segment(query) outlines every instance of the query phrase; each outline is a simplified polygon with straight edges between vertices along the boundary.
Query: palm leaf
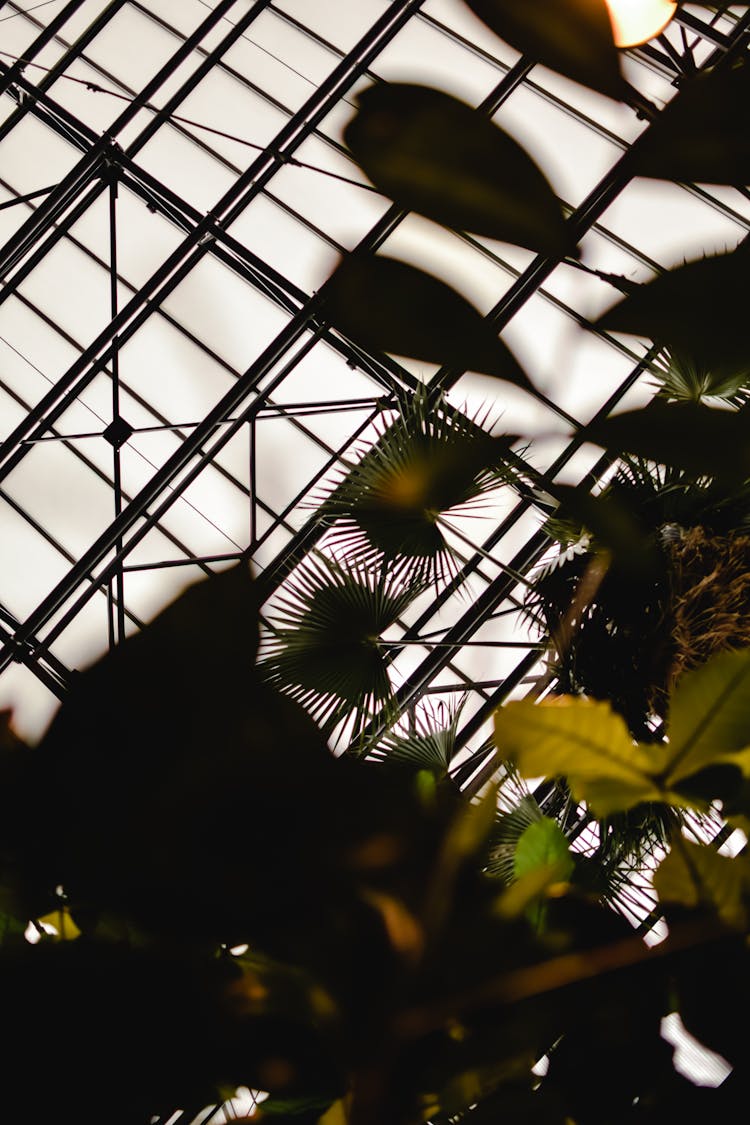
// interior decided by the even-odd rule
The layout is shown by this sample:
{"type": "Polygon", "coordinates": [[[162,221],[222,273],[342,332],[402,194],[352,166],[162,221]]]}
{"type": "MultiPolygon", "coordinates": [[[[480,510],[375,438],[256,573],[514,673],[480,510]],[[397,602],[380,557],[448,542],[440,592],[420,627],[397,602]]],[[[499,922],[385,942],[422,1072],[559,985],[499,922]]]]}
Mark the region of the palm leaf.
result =
{"type": "Polygon", "coordinates": [[[454,556],[438,520],[445,512],[464,513],[479,506],[486,494],[514,478],[508,455],[514,437],[494,438],[486,430],[487,417],[472,419],[448,407],[444,401],[432,402],[422,391],[403,404],[391,425],[380,424],[378,440],[338,482],[336,489],[321,505],[321,515],[333,522],[329,543],[334,548],[341,547],[349,561],[373,563],[378,560],[407,572],[416,581],[440,581],[455,570],[454,556]]]}
{"type": "Polygon", "coordinates": [[[353,720],[355,733],[360,732],[371,715],[379,708],[391,706],[392,696],[384,648],[378,644],[382,633],[392,625],[422,589],[419,583],[402,584],[396,577],[370,570],[360,563],[343,565],[329,558],[308,556],[266,612],[269,632],[264,638],[259,668],[269,682],[304,705],[328,736],[342,720],[353,720]]]}
{"type": "Polygon", "coordinates": [[[740,406],[747,401],[750,381],[750,358],[733,369],[728,367],[716,369],[697,359],[685,348],[674,347],[666,349],[655,373],[659,386],[659,395],[672,401],[702,403],[707,399],[716,398],[740,406]]]}
{"type": "Polygon", "coordinates": [[[514,861],[519,840],[529,826],[542,820],[544,815],[533,794],[525,794],[511,811],[498,815],[490,837],[490,850],[486,870],[492,876],[499,878],[508,885],[515,880],[514,861]]]}
{"type": "Polygon", "coordinates": [[[426,703],[414,719],[414,730],[406,734],[390,732],[382,739],[374,756],[385,758],[389,762],[432,771],[442,777],[446,776],[457,749],[456,738],[461,709],[465,699],[451,705],[440,703],[435,709],[426,703]]]}

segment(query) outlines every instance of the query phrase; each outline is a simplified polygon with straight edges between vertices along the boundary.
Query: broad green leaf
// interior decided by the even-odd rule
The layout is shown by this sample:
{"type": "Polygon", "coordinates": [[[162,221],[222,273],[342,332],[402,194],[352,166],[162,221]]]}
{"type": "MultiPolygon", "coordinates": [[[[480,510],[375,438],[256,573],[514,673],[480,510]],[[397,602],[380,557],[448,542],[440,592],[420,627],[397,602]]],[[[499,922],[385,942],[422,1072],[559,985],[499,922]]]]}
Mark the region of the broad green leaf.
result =
{"type": "Polygon", "coordinates": [[[738,765],[744,772],[747,755],[733,754],[750,746],[750,649],[719,654],[700,668],[685,673],[678,682],[671,696],[668,726],[669,736],[669,754],[667,784],[673,785],[707,767],[724,762],[738,765]]]}
{"type": "Polygon", "coordinates": [[[686,77],[677,95],[665,108],[639,140],[633,154],[636,174],[686,182],[708,182],[741,186],[750,181],[750,66],[739,63],[733,67],[722,66],[710,71],[686,77]]]}
{"type": "Polygon", "coordinates": [[[558,257],[573,251],[575,245],[566,227],[559,202],[541,171],[517,142],[480,112],[446,93],[426,87],[403,83],[384,83],[371,87],[358,96],[360,110],[343,135],[354,157],[375,185],[404,209],[415,211],[451,228],[473,232],[558,257]]]}
{"type": "Polygon", "coordinates": [[[746,911],[742,902],[743,888],[748,878],[748,865],[746,859],[721,856],[714,848],[690,843],[678,833],[673,838],[671,850],[655,872],[653,884],[661,902],[670,902],[691,908],[709,906],[716,910],[722,920],[730,926],[743,926],[746,921],[746,911]]]}
{"type": "Polygon", "coordinates": [[[503,39],[520,52],[564,75],[611,97],[619,99],[625,95],[627,88],[621,74],[618,54],[614,44],[612,26],[605,0],[465,0],[472,11],[503,39]]]}
{"type": "Polygon", "coordinates": [[[389,352],[420,360],[491,375],[529,389],[531,384],[514,357],[477,310],[445,283],[414,267],[391,258],[352,256],[344,260],[326,284],[323,294],[324,315],[334,327],[368,350],[389,352]]]}
{"type": "Polygon", "coordinates": [[[603,817],[625,810],[643,801],[661,800],[662,793],[651,775],[657,773],[662,760],[661,748],[640,746],[633,743],[623,719],[612,711],[609,704],[575,697],[562,696],[542,703],[523,701],[509,703],[495,712],[495,741],[501,754],[515,761],[521,773],[528,777],[565,775],[576,799],[587,801],[598,816],[603,817]]]}
{"type": "Polygon", "coordinates": [[[546,817],[529,826],[522,834],[517,845],[514,858],[514,874],[518,878],[541,868],[550,867],[556,871],[557,881],[566,881],[572,873],[574,866],[567,840],[561,828],[555,820],[546,817]]]}
{"type": "Polygon", "coordinates": [[[586,427],[582,432],[586,439],[618,453],[628,453],[663,464],[678,467],[699,475],[722,475],[744,478],[750,474],[750,411],[733,411],[713,408],[697,403],[668,403],[656,398],[645,408],[612,416],[586,427]]]}
{"type": "Polygon", "coordinates": [[[743,245],[731,253],[692,261],[662,274],[647,284],[638,287],[596,321],[596,328],[638,335],[685,351],[697,365],[709,368],[717,374],[729,374],[747,365],[746,297],[750,275],[750,253],[743,245]]]}

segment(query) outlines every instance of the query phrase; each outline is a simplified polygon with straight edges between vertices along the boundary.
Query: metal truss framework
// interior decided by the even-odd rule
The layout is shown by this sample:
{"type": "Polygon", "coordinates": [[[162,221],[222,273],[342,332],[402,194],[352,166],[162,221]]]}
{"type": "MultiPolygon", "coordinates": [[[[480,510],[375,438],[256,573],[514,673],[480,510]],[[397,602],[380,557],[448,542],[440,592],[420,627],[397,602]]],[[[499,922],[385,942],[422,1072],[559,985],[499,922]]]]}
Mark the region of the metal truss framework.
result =
{"type": "MultiPolygon", "coordinates": [[[[0,331],[4,345],[32,367],[22,338],[8,329],[17,313],[59,342],[64,361],[29,395],[0,368],[0,394],[15,418],[0,447],[0,504],[54,555],[54,579],[42,577],[31,609],[20,611],[0,587],[0,671],[23,664],[51,694],[63,699],[72,675],[65,636],[93,603],[105,605],[98,651],[121,640],[144,617],[130,589],[135,575],[156,580],[177,568],[208,572],[236,557],[254,560],[264,594],[270,597],[305,554],[317,549],[326,532],[308,500],[364,440],[373,440],[372,422],[422,385],[417,368],[361,350],[321,320],[319,297],[242,235],[243,220],[260,200],[328,255],[318,274],[322,284],[334,251],[380,249],[397,241],[410,218],[370,192],[380,211],[343,244],[306,206],[304,191],[291,203],[285,179],[314,153],[321,178],[354,196],[366,194],[361,175],[347,159],[332,120],[355,88],[391,74],[388,54],[410,34],[443,44],[449,56],[492,76],[477,107],[502,123],[502,110],[521,95],[607,144],[612,159],[595,184],[568,205],[572,229],[647,277],[660,268],[650,251],[609,221],[608,211],[633,185],[628,141],[524,58],[501,56],[491,36],[474,41],[444,15],[451,4],[406,0],[362,5],[373,17],[351,29],[350,43],[334,42],[316,18],[325,5],[233,0],[190,4],[192,27],[172,24],[166,4],[140,0],[54,0],[35,6],[0,1],[0,29],[14,28],[23,41],[17,58],[0,54],[0,156],[31,127],[69,155],[58,182],[19,187],[11,163],[0,163],[1,213],[10,226],[0,249],[0,331]],[[267,310],[271,327],[238,365],[180,305],[180,293],[208,262],[267,310]],[[129,350],[156,325],[215,373],[218,392],[190,422],[134,376],[129,350]],[[73,549],[63,527],[37,512],[24,472],[44,490],[35,461],[52,442],[65,451],[66,464],[109,494],[110,514],[73,549]],[[247,40],[259,47],[261,27],[300,45],[328,63],[306,97],[289,104],[233,60],[247,40]],[[82,335],[40,300],[34,280],[55,266],[62,247],[94,270],[108,301],[108,313],[82,335]],[[236,135],[236,126],[202,128],[192,117],[195,96],[216,75],[240,95],[268,108],[276,124],[262,145],[236,135]],[[201,207],[188,187],[156,173],[147,155],[167,134],[219,168],[225,188],[208,210],[201,207]],[[120,26],[152,30],[171,47],[139,88],[99,48],[120,26]],[[300,440],[311,453],[309,473],[273,496],[266,487],[265,426],[282,427],[289,458],[300,440]],[[127,225],[133,212],[158,218],[170,232],[168,252],[141,278],[122,265],[123,250],[142,234],[127,225]],[[193,498],[205,476],[243,513],[244,532],[222,530],[221,518],[193,498]],[[305,396],[300,376],[312,362],[351,374],[351,389],[305,396]],[[103,129],[68,104],[72,83],[89,87],[85,105],[106,101],[119,111],[103,129]],[[185,503],[217,529],[206,551],[173,515],[185,503]],[[129,472],[125,460],[149,434],[169,437],[144,473],[129,472]],[[107,408],[82,432],[80,405],[96,387],[107,408]],[[240,442],[246,453],[243,472],[226,452],[240,442]],[[106,231],[98,240],[85,233],[95,213],[106,231]]],[[[466,750],[461,779],[481,781],[489,715],[512,691],[542,689],[541,652],[519,613],[519,581],[549,547],[531,494],[504,500],[481,542],[461,537],[462,563],[455,577],[402,623],[390,650],[400,712],[407,716],[426,697],[471,694],[458,740],[466,750]],[[503,654],[479,676],[471,647],[503,654]]],[[[450,236],[497,285],[486,316],[498,332],[514,324],[534,300],[575,326],[589,326],[586,309],[557,281],[572,265],[529,255],[502,257],[495,246],[467,236],[450,236]]],[[[631,54],[639,73],[668,92],[681,73],[748,49],[748,9],[718,17],[705,8],[683,11],[667,35],[631,54]]],[[[548,399],[549,417],[573,432],[536,471],[541,485],[566,472],[594,482],[607,465],[583,449],[575,413],[553,388],[548,399]]],[[[641,348],[598,334],[618,371],[584,419],[607,414],[642,385],[659,347],[641,348]]],[[[686,185],[678,190],[741,240],[750,228],[750,211],[744,196],[686,185]]],[[[443,369],[430,376],[429,389],[465,395],[473,388],[463,372],[443,369]]],[[[607,292],[606,271],[590,271],[586,280],[607,292]]]]}

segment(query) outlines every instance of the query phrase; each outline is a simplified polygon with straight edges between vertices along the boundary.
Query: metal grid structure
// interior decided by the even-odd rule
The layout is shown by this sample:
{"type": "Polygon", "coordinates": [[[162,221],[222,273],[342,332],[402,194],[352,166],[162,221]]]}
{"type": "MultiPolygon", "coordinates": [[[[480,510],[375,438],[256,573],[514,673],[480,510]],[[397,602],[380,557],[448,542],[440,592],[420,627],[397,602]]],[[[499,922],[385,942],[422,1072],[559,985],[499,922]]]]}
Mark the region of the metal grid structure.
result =
{"type": "MultiPolygon", "coordinates": [[[[645,126],[644,118],[535,65],[496,40],[458,0],[56,0],[33,4],[0,0],[0,272],[0,415],[3,441],[0,450],[0,703],[15,704],[22,729],[38,734],[76,669],[138,627],[198,574],[249,557],[269,598],[308,552],[327,549],[314,502],[343,466],[377,438],[377,422],[426,382],[457,410],[489,409],[499,428],[535,436],[527,455],[539,480],[596,481],[607,464],[575,431],[593,418],[648,399],[656,346],[591,331],[591,320],[615,299],[617,276],[642,281],[683,258],[738,245],[750,228],[750,196],[740,190],[634,180],[628,148],[645,126]],[[367,185],[340,140],[358,89],[385,78],[421,81],[458,94],[516,135],[550,175],[582,243],[582,263],[563,262],[442,229],[400,211],[367,185]],[[356,247],[406,258],[447,278],[470,297],[523,360],[546,399],[536,404],[516,388],[474,375],[366,353],[322,321],[317,291],[341,254],[356,247]]],[[[534,497],[507,488],[475,519],[455,522],[452,542],[462,560],[454,578],[419,598],[385,638],[400,714],[413,717],[426,700],[466,697],[459,734],[461,780],[481,778],[491,713],[508,695],[544,690],[544,649],[522,612],[523,579],[550,547],[534,497]]],[[[686,6],[659,39],[627,54],[627,78],[651,103],[667,104],[681,74],[748,47],[749,11],[686,6]]]]}

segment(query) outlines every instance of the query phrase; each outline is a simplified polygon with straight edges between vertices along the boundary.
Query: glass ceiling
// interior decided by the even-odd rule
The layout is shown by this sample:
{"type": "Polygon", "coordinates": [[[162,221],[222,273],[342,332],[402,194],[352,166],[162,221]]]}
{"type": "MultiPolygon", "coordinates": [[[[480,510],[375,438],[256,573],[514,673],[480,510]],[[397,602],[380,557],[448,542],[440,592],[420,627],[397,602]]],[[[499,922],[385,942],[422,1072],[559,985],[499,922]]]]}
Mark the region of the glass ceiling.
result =
{"type": "MultiPolygon", "coordinates": [[[[684,259],[736,246],[750,230],[750,197],[740,190],[631,179],[620,158],[646,125],[636,112],[518,57],[456,0],[50,0],[0,0],[0,257],[4,285],[0,298],[0,707],[12,706],[20,733],[38,738],[75,672],[151,617],[197,576],[249,556],[270,599],[304,556],[327,547],[314,504],[391,419],[396,399],[427,383],[444,386],[450,406],[473,416],[486,411],[496,430],[534,438],[523,454],[544,481],[595,481],[605,467],[599,451],[575,437],[576,426],[617,407],[644,403],[652,393],[653,344],[591,330],[591,321],[618,297],[617,278],[640,282],[684,259]],[[397,209],[371,187],[341,142],[358,91],[382,79],[432,84],[480,107],[525,145],[583,231],[581,265],[555,262],[503,243],[454,233],[397,209]],[[491,319],[544,395],[544,403],[490,378],[362,351],[316,318],[309,303],[345,250],[379,249],[445,278],[491,319]]],[[[463,561],[456,579],[416,599],[384,639],[393,642],[389,672],[405,720],[426,705],[464,698],[459,739],[465,757],[482,766],[492,710],[505,698],[550,686],[541,644],[521,609],[524,574],[549,552],[540,497],[505,487],[476,516],[452,519],[451,541],[463,561]]],[[[625,56],[626,78],[657,107],[669,102],[682,69],[705,65],[746,33],[748,10],[685,6],[661,38],[625,56]]]]}

